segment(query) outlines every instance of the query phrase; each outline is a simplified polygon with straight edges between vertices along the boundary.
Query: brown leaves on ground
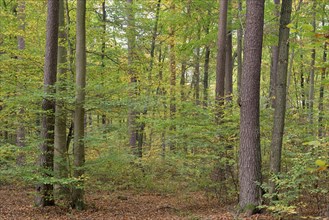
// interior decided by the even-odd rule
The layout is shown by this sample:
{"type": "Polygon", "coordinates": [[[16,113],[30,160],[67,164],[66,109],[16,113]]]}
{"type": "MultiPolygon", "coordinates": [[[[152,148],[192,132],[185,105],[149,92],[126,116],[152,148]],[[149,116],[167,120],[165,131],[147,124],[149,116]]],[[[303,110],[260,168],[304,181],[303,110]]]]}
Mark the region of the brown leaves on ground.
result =
{"type": "MultiPolygon", "coordinates": [[[[235,218],[234,212],[228,210],[235,210],[231,207],[222,207],[216,200],[207,198],[203,193],[177,194],[164,195],[160,194],[150,193],[118,192],[113,193],[101,191],[96,192],[86,195],[87,209],[83,211],[77,211],[58,206],[39,208],[33,206],[33,189],[29,188],[2,186],[0,189],[0,220],[42,220],[46,219],[59,220],[70,220],[74,219],[89,220],[109,220],[113,219],[124,220],[129,219],[144,220],[149,219],[153,220],[162,219],[191,219],[195,220],[199,219],[212,220],[214,219],[219,220],[240,219],[242,218],[235,218]]],[[[271,217],[262,215],[254,215],[251,219],[268,220],[272,219],[271,217]]]]}

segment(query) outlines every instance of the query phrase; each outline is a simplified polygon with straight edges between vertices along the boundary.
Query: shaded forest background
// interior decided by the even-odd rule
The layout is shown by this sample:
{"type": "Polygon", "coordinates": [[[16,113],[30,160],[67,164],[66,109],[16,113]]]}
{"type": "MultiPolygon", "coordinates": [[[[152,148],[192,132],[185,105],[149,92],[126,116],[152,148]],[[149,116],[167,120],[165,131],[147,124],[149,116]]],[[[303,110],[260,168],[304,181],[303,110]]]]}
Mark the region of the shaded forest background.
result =
{"type": "MultiPolygon", "coordinates": [[[[47,1],[2,0],[0,7],[0,185],[22,183],[28,185],[55,185],[55,195],[65,204],[65,190],[75,189],[117,191],[125,189],[166,193],[201,191],[223,203],[237,203],[239,199],[239,178],[238,173],[240,110],[239,102],[241,79],[243,52],[243,35],[245,28],[246,1],[233,0],[228,2],[225,48],[226,64],[218,60],[219,23],[219,2],[210,0],[166,0],[150,1],[86,0],[86,82],[83,120],[85,157],[85,163],[81,166],[84,172],[76,175],[79,170],[74,152],[74,115],[77,110],[76,92],[80,89],[76,84],[77,63],[82,60],[76,56],[77,1],[69,0],[61,1],[63,5],[62,23],[60,22],[58,48],[65,48],[64,60],[58,59],[57,82],[49,87],[54,93],[45,91],[43,82],[45,61],[47,1]],[[61,120],[62,145],[67,149],[54,159],[55,167],[40,166],[40,148],[46,140],[41,135],[43,117],[52,112],[42,109],[43,100],[56,100],[56,120],[61,120]],[[218,68],[225,68],[225,81],[221,81],[225,93],[218,98],[216,75],[218,68]]],[[[312,206],[315,215],[325,215],[328,210],[328,137],[329,133],[327,51],[329,27],[328,22],[329,5],[325,0],[307,1],[292,1],[291,21],[287,26],[290,30],[285,125],[282,154],[281,171],[274,175],[270,170],[270,158],[275,97],[275,69],[273,58],[278,42],[280,5],[275,1],[265,0],[264,30],[260,88],[260,141],[262,161],[262,180],[261,187],[265,193],[263,207],[282,215],[300,212],[306,206],[312,206]],[[270,191],[273,181],[277,187],[275,191],[270,191]]]]}

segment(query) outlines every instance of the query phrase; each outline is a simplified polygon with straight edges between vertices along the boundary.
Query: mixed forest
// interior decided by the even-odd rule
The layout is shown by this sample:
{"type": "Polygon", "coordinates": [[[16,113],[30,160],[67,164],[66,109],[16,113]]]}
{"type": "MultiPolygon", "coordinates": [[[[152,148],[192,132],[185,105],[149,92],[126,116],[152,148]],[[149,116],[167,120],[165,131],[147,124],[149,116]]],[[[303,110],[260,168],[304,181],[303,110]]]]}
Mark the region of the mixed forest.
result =
{"type": "MultiPolygon", "coordinates": [[[[273,217],[298,219],[304,216],[329,217],[329,83],[327,53],[329,38],[329,3],[324,0],[75,0],[0,0],[0,190],[13,186],[15,191],[30,190],[30,205],[36,207],[58,206],[81,211],[90,209],[90,195],[124,192],[137,193],[157,193],[170,196],[192,194],[205,196],[221,207],[231,206],[232,219],[262,213],[273,217]]],[[[187,219],[213,219],[209,217],[187,216],[187,219]]],[[[128,200],[127,196],[117,196],[123,201],[128,200]]]]}

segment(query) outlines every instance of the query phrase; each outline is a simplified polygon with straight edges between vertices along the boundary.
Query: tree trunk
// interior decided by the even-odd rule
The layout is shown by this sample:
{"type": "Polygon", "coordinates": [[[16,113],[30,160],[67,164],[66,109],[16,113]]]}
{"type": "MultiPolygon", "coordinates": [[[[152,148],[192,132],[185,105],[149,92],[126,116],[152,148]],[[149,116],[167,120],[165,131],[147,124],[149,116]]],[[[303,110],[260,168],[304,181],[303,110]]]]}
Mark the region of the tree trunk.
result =
{"type": "MultiPolygon", "coordinates": [[[[243,63],[242,62],[242,55],[243,49],[242,45],[243,31],[242,23],[240,21],[239,24],[239,28],[237,31],[237,73],[237,80],[238,96],[237,101],[240,106],[241,87],[241,79],[243,63]]],[[[238,4],[239,18],[241,21],[242,5],[242,1],[240,0],[238,0],[238,4]]]]}
{"type": "MultiPolygon", "coordinates": [[[[65,103],[62,98],[58,98],[56,101],[55,128],[54,145],[54,174],[56,178],[68,178],[68,155],[66,143],[66,125],[67,113],[65,109],[65,103]]],[[[66,95],[66,82],[68,69],[65,67],[67,62],[66,38],[64,12],[64,0],[59,0],[59,34],[58,57],[58,68],[57,85],[56,89],[57,97],[62,97],[66,95]]],[[[67,185],[60,185],[57,193],[60,199],[65,199],[63,200],[68,201],[69,195],[69,189],[67,185]]]]}
{"type": "Polygon", "coordinates": [[[225,94],[226,100],[227,102],[231,102],[232,98],[233,88],[233,78],[232,80],[233,74],[233,67],[232,46],[232,1],[230,1],[229,9],[228,23],[228,28],[226,42],[226,49],[225,68],[225,86],[224,84],[225,90],[225,94]]]}
{"type": "Polygon", "coordinates": [[[74,157],[74,168],[73,177],[79,180],[75,185],[72,190],[72,207],[79,210],[83,210],[85,206],[84,201],[84,182],[83,178],[84,172],[85,155],[84,142],[84,134],[85,130],[84,123],[85,111],[84,107],[85,97],[86,73],[86,33],[85,22],[86,4],[86,0],[78,0],[77,3],[76,38],[76,98],[74,120],[74,151],[73,149],[74,157]]]}
{"type": "Polygon", "coordinates": [[[250,214],[254,213],[256,210],[256,206],[260,205],[261,201],[261,194],[260,185],[262,180],[261,173],[261,159],[260,138],[259,115],[260,83],[261,60],[262,54],[263,25],[264,23],[264,1],[247,0],[246,27],[244,45],[244,58],[241,82],[241,93],[240,126],[240,141],[239,164],[239,173],[240,191],[239,202],[240,208],[250,214]]]}
{"type": "MultiPolygon", "coordinates": [[[[54,98],[55,90],[54,88],[56,80],[57,66],[58,33],[59,4],[59,0],[49,0],[47,5],[48,9],[47,23],[45,56],[44,73],[44,96],[42,106],[43,113],[42,122],[41,137],[43,142],[40,147],[39,165],[42,176],[48,178],[52,176],[53,167],[54,145],[54,135],[55,113],[55,102],[54,98]]],[[[41,183],[36,186],[37,194],[35,200],[36,206],[49,206],[54,205],[53,190],[53,185],[51,184],[41,183]]]]}
{"type": "MultiPolygon", "coordinates": [[[[279,52],[277,68],[277,78],[275,92],[275,109],[274,114],[271,147],[270,168],[270,172],[275,175],[279,174],[281,167],[281,160],[282,144],[284,129],[285,121],[287,85],[288,60],[289,58],[289,35],[290,29],[286,26],[291,22],[292,0],[285,0],[282,4],[281,14],[280,19],[279,42],[278,49],[279,52]]],[[[276,184],[272,182],[270,184],[270,193],[275,193],[276,184]]]]}
{"type": "MultiPolygon", "coordinates": [[[[314,102],[314,92],[315,68],[315,64],[316,52],[314,47],[311,51],[311,66],[310,75],[309,88],[308,107],[309,112],[308,117],[309,123],[311,124],[310,128],[312,134],[313,132],[313,126],[314,102]]],[[[316,30],[316,1],[313,1],[313,21],[312,23],[313,29],[314,34],[316,30]]]]}
{"type": "MultiPolygon", "coordinates": [[[[278,43],[275,43],[277,44],[271,46],[271,58],[270,77],[270,81],[269,96],[269,100],[272,108],[276,107],[275,106],[275,97],[276,91],[275,93],[277,78],[278,58],[279,54],[278,49],[278,43]]],[[[275,8],[274,12],[275,16],[275,22],[278,23],[279,23],[280,12],[279,10],[280,4],[280,0],[274,0],[275,8]]]]}
{"type": "MultiPolygon", "coordinates": [[[[325,135],[323,120],[324,118],[324,99],[324,83],[326,76],[326,69],[324,66],[321,71],[321,82],[319,94],[319,100],[318,109],[319,113],[318,118],[318,135],[319,139],[323,138],[325,135]]],[[[323,57],[322,59],[324,64],[327,62],[327,42],[324,42],[323,53],[323,57]]],[[[323,16],[322,21],[322,25],[325,26],[325,20],[323,16]]],[[[323,7],[323,11],[325,11],[325,6],[326,8],[325,4],[323,7]]]]}
{"type": "MultiPolygon", "coordinates": [[[[208,98],[209,80],[209,72],[210,54],[210,46],[206,44],[205,49],[204,67],[203,90],[203,106],[208,106],[208,98]]],[[[209,35],[210,29],[210,18],[211,12],[209,8],[208,11],[208,21],[205,28],[205,35],[209,35]]]]}
{"type": "MultiPolygon", "coordinates": [[[[195,84],[195,101],[196,105],[200,105],[200,46],[197,46],[196,50],[195,59],[195,68],[194,72],[195,84]]],[[[200,40],[201,36],[201,29],[202,28],[198,27],[198,40],[200,40]]]]}
{"type": "Polygon", "coordinates": [[[130,146],[134,155],[138,157],[139,153],[137,147],[137,133],[138,135],[137,127],[137,123],[136,121],[137,117],[137,113],[132,104],[135,104],[137,92],[137,81],[136,74],[134,68],[134,62],[136,38],[135,29],[134,31],[135,26],[133,6],[133,0],[127,0],[127,19],[128,23],[127,28],[128,50],[128,72],[130,79],[129,86],[130,84],[130,90],[129,95],[132,102],[129,107],[128,112],[128,124],[129,140],[130,146]]]}
{"type": "Polygon", "coordinates": [[[225,51],[226,43],[226,34],[227,18],[227,14],[228,0],[220,0],[220,10],[219,14],[218,31],[218,39],[217,43],[218,49],[217,54],[216,75],[216,85],[215,96],[217,108],[218,108],[216,114],[216,121],[219,122],[219,120],[222,115],[222,109],[221,109],[224,103],[224,90],[225,68],[225,61],[226,55],[225,51]]]}
{"type": "MultiPolygon", "coordinates": [[[[19,122],[16,135],[16,145],[19,147],[25,147],[25,129],[24,124],[22,119],[18,119],[19,122]]],[[[18,12],[17,16],[20,23],[19,28],[20,31],[24,32],[25,30],[25,4],[26,4],[24,0],[22,0],[18,2],[17,11],[18,12]]],[[[25,48],[25,40],[23,36],[19,36],[17,37],[18,45],[18,49],[20,50],[24,50],[25,48]]],[[[17,164],[19,165],[23,165],[25,161],[24,154],[20,153],[17,158],[17,164]]],[[[25,112],[24,107],[21,107],[19,111],[19,118],[23,118],[24,112],[25,112]]]]}
{"type": "MultiPolygon", "coordinates": [[[[175,45],[175,31],[172,26],[170,29],[170,41],[169,43],[170,53],[169,57],[170,61],[170,117],[172,124],[170,127],[170,132],[172,137],[174,137],[174,133],[176,129],[176,126],[174,125],[174,121],[176,113],[176,64],[175,45]]],[[[172,139],[169,143],[169,147],[171,151],[175,151],[175,144],[173,140],[172,139]]],[[[175,6],[172,6],[173,10],[174,10],[175,6]]],[[[173,139],[175,138],[170,138],[173,139]]]]}

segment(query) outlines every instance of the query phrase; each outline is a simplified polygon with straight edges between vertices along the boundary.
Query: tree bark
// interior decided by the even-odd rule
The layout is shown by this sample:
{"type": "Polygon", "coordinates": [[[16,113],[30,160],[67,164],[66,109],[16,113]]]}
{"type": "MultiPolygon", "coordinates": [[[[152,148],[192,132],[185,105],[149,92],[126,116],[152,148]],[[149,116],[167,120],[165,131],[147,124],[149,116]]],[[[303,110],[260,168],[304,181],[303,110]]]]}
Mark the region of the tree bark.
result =
{"type": "MultiPolygon", "coordinates": [[[[176,114],[176,65],[175,44],[175,31],[173,27],[170,27],[169,34],[169,47],[170,71],[170,117],[172,124],[170,127],[170,132],[172,137],[174,137],[174,133],[176,129],[176,126],[174,125],[174,121],[176,114]]],[[[175,138],[170,138],[172,139],[169,143],[169,147],[171,151],[175,151],[175,144],[173,140],[175,138]]],[[[173,2],[171,8],[174,13],[175,10],[175,6],[173,2]]]]}
{"type": "Polygon", "coordinates": [[[217,106],[216,121],[219,122],[220,118],[222,115],[222,109],[221,109],[224,104],[224,90],[225,68],[225,64],[226,52],[225,54],[226,40],[227,12],[228,4],[228,0],[220,0],[220,8],[218,26],[218,38],[217,43],[218,49],[217,53],[216,76],[216,82],[215,97],[217,106]]]}
{"type": "MultiPolygon", "coordinates": [[[[311,124],[310,129],[312,134],[313,133],[313,129],[314,130],[312,126],[314,122],[313,116],[314,112],[314,87],[315,81],[314,83],[315,77],[315,65],[316,51],[314,47],[311,51],[311,66],[310,75],[309,88],[308,107],[309,112],[308,117],[309,123],[311,124]]],[[[316,30],[316,1],[313,1],[313,8],[312,6],[313,12],[313,20],[312,22],[313,30],[314,34],[316,30]]]]}
{"type": "Polygon", "coordinates": [[[127,22],[128,20],[127,28],[128,50],[128,72],[130,79],[129,85],[130,89],[129,95],[132,102],[129,107],[128,112],[128,124],[129,140],[130,146],[134,155],[138,157],[140,153],[137,147],[137,135],[138,135],[136,118],[137,120],[137,113],[132,104],[135,104],[137,93],[137,80],[136,73],[134,69],[134,60],[136,47],[135,21],[134,17],[133,4],[133,0],[127,0],[127,22]]]}
{"type": "Polygon", "coordinates": [[[244,58],[241,82],[241,93],[240,126],[240,140],[239,163],[239,173],[240,189],[239,204],[241,209],[248,212],[246,214],[252,214],[256,211],[256,207],[261,203],[261,194],[260,185],[262,180],[261,173],[261,160],[260,137],[259,114],[260,84],[261,59],[262,55],[263,23],[264,25],[264,1],[247,0],[246,27],[244,45],[244,58]]]}
{"type": "Polygon", "coordinates": [[[84,201],[84,167],[85,159],[84,136],[85,128],[84,123],[85,111],[84,107],[85,97],[86,73],[86,31],[85,24],[86,4],[86,0],[78,0],[77,3],[76,33],[76,98],[74,118],[74,151],[73,149],[74,157],[74,166],[73,177],[77,179],[78,182],[75,184],[72,190],[72,207],[79,210],[83,210],[85,206],[84,201]]]}
{"type": "MultiPolygon", "coordinates": [[[[19,147],[25,147],[25,133],[26,133],[23,121],[21,118],[23,118],[25,110],[22,106],[19,111],[19,122],[16,135],[16,145],[19,147]]],[[[25,30],[25,9],[26,1],[22,0],[18,2],[17,11],[18,12],[17,17],[20,23],[19,28],[20,31],[24,32],[25,30]]],[[[19,35],[17,38],[18,44],[18,50],[24,50],[25,48],[25,39],[24,37],[19,35]]],[[[23,154],[19,154],[17,158],[17,164],[19,165],[23,165],[25,161],[25,159],[23,154]]]]}
{"type": "Polygon", "coordinates": [[[225,86],[224,84],[225,90],[225,95],[227,103],[232,101],[233,87],[233,67],[232,46],[232,1],[230,1],[228,8],[228,15],[229,13],[228,19],[228,23],[226,41],[226,49],[225,68],[225,86]]]}
{"type": "MultiPolygon", "coordinates": [[[[203,90],[203,106],[208,106],[208,98],[209,80],[209,72],[210,54],[210,46],[206,44],[205,49],[204,67],[203,90]]],[[[210,29],[210,16],[211,12],[209,8],[208,11],[208,21],[205,28],[205,35],[209,35],[210,29]]]]}
{"type": "MultiPolygon", "coordinates": [[[[269,96],[269,100],[272,108],[276,107],[275,106],[275,97],[276,91],[275,93],[277,78],[278,58],[279,54],[278,49],[278,41],[276,41],[276,44],[271,46],[271,58],[270,77],[270,81],[269,96]]],[[[280,0],[274,0],[275,8],[274,12],[275,16],[275,22],[278,23],[279,23],[280,12],[279,9],[280,4],[280,0]]]]}
{"type": "MultiPolygon", "coordinates": [[[[64,0],[59,0],[59,34],[58,57],[58,66],[57,85],[56,89],[57,97],[59,97],[56,101],[56,105],[54,143],[54,174],[56,178],[68,178],[68,155],[66,143],[66,135],[67,113],[65,109],[65,103],[61,97],[65,96],[66,90],[66,82],[68,69],[66,68],[67,60],[66,39],[64,9],[64,0]]],[[[69,189],[67,185],[60,185],[57,193],[60,199],[64,199],[66,203],[68,201],[69,195],[69,189]]]]}
{"type": "MultiPolygon", "coordinates": [[[[271,146],[270,167],[270,172],[275,175],[279,174],[281,167],[281,160],[282,144],[284,129],[285,122],[287,81],[288,64],[289,56],[289,35],[290,29],[286,26],[291,22],[292,0],[284,0],[282,4],[280,20],[279,41],[278,50],[279,52],[277,68],[277,78],[275,92],[275,109],[274,113],[273,126],[271,146]]],[[[275,193],[276,184],[274,182],[270,182],[270,193],[275,193]]]]}
{"type": "MultiPolygon", "coordinates": [[[[55,113],[55,102],[54,98],[55,90],[54,88],[56,80],[57,68],[57,59],[58,37],[59,0],[49,0],[47,5],[48,9],[46,39],[45,61],[44,68],[44,96],[42,104],[42,111],[43,109],[41,136],[43,142],[40,147],[39,165],[42,176],[47,178],[52,177],[54,153],[54,135],[55,113]]],[[[37,194],[35,200],[36,206],[49,206],[54,205],[53,190],[53,185],[51,184],[41,183],[36,186],[37,194]]]]}
{"type": "MultiPolygon", "coordinates": [[[[241,87],[241,81],[242,69],[243,65],[242,60],[243,44],[242,46],[243,31],[242,22],[240,21],[239,23],[239,27],[237,31],[237,73],[237,80],[238,96],[237,101],[240,106],[241,87]]],[[[242,1],[240,0],[238,0],[238,4],[239,20],[240,20],[241,20],[242,6],[242,1]]]]}

